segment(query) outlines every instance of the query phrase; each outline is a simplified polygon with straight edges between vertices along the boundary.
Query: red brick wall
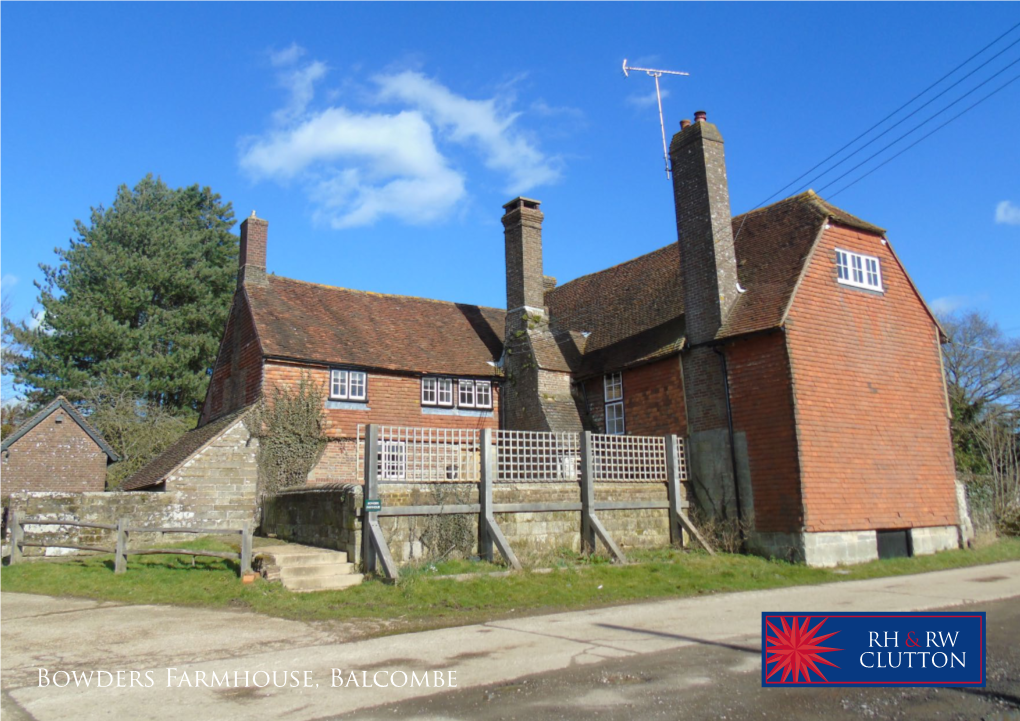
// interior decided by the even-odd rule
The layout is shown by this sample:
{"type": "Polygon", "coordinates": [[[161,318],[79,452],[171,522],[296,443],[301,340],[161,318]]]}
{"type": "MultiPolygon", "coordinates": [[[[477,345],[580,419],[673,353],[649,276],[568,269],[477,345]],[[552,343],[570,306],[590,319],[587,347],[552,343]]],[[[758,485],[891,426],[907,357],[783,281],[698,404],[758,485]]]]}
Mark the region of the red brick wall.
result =
{"type": "Polygon", "coordinates": [[[248,302],[243,292],[237,292],[234,297],[203,408],[201,425],[257,400],[260,391],[262,378],[262,356],[248,302]]]}
{"type": "Polygon", "coordinates": [[[806,531],[825,531],[953,525],[957,523],[953,463],[936,328],[888,246],[878,236],[833,225],[823,235],[788,316],[787,332],[796,399],[806,531]],[[835,247],[880,257],[884,294],[857,289],[837,283],[835,247]]]}
{"type": "MultiPolygon", "coordinates": [[[[352,482],[360,479],[360,470],[357,465],[355,444],[349,439],[357,438],[357,425],[372,423],[401,426],[467,429],[497,428],[499,416],[499,389],[497,381],[493,381],[493,409],[490,417],[424,414],[421,403],[421,377],[373,372],[368,373],[367,410],[326,409],[326,433],[328,440],[326,451],[309,478],[312,482],[352,482]]],[[[267,361],[264,371],[267,392],[276,387],[296,388],[304,374],[325,388],[328,381],[329,368],[267,361]]]]}
{"type": "Polygon", "coordinates": [[[748,459],[751,475],[756,529],[765,532],[795,532],[802,528],[803,516],[791,380],[785,340],[781,333],[743,339],[726,348],[727,367],[730,387],[734,432],[746,434],[748,459]]]}
{"type": "MultiPolygon", "coordinates": [[[[686,434],[686,418],[679,357],[673,357],[623,371],[624,416],[626,435],[657,435],[676,434],[682,436],[686,434]]],[[[589,410],[599,432],[604,432],[604,393],[603,376],[584,382],[589,410]]]]}
{"type": "Polygon", "coordinates": [[[68,492],[104,491],[108,457],[84,430],[65,413],[58,409],[8,448],[2,458],[2,495],[23,491],[68,492]],[[57,417],[63,417],[62,423],[57,422],[57,417]]]}

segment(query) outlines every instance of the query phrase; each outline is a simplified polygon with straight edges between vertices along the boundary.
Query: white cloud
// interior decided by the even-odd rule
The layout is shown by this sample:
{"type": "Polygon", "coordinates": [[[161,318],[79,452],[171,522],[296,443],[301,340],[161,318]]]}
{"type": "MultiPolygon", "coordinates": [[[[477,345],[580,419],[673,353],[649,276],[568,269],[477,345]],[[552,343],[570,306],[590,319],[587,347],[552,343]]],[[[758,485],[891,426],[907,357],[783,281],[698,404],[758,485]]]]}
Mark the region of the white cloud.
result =
{"type": "Polygon", "coordinates": [[[288,93],[288,102],[272,115],[273,127],[263,134],[242,140],[240,166],[252,179],[303,183],[315,208],[315,218],[338,229],[366,225],[388,215],[414,225],[446,219],[466,194],[464,175],[440,148],[440,144],[464,145],[479,154],[485,166],[507,178],[507,193],[518,193],[559,179],[559,159],[546,157],[515,123],[520,115],[509,110],[506,97],[474,100],[459,96],[440,83],[414,71],[378,75],[367,95],[372,111],[334,105],[323,108],[312,108],[317,86],[329,69],[319,61],[296,65],[304,51],[296,45],[273,55],[273,64],[280,68],[278,80],[288,93]],[[383,103],[397,106],[391,113],[378,109],[383,103]]]}
{"type": "Polygon", "coordinates": [[[944,296],[935,299],[930,302],[929,306],[934,313],[938,315],[948,315],[970,303],[970,298],[967,296],[944,296]]]}
{"type": "MultiPolygon", "coordinates": [[[[647,93],[636,93],[631,95],[626,98],[627,103],[638,108],[655,107],[657,108],[658,102],[656,94],[654,90],[647,93]]],[[[669,90],[664,88],[661,91],[661,97],[664,99],[669,97],[669,90]]]]}
{"type": "Polygon", "coordinates": [[[558,162],[545,157],[526,137],[512,127],[519,114],[502,107],[498,98],[483,100],[472,100],[456,95],[444,86],[420,73],[411,71],[374,78],[380,87],[379,100],[399,100],[419,108],[456,142],[474,145],[482,152],[486,166],[493,170],[509,173],[509,182],[506,186],[507,192],[513,194],[524,192],[533,187],[554,182],[560,178],[558,162]]]}
{"type": "Polygon", "coordinates": [[[1016,225],[1020,225],[1020,207],[1008,200],[1004,200],[996,205],[995,222],[999,224],[1016,225]]]}
{"type": "Polygon", "coordinates": [[[12,274],[3,274],[0,278],[0,287],[7,289],[17,284],[19,280],[18,277],[12,274]]]}
{"type": "Polygon", "coordinates": [[[44,321],[46,312],[44,308],[39,310],[32,312],[27,322],[27,326],[29,330],[34,330],[40,327],[44,321]]]}
{"type": "Polygon", "coordinates": [[[295,42],[290,45],[289,47],[279,51],[274,51],[270,53],[270,62],[275,67],[291,65],[297,62],[307,51],[295,42]]]}

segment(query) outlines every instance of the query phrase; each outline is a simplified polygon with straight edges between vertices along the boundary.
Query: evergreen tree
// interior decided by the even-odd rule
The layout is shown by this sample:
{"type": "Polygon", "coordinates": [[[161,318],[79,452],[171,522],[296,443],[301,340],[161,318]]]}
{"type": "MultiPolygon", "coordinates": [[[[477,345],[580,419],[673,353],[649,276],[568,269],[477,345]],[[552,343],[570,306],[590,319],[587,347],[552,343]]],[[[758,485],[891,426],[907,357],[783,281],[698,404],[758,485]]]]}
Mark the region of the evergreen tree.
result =
{"type": "Polygon", "coordinates": [[[172,412],[198,410],[202,403],[235,286],[238,239],[229,232],[234,222],[232,207],[209,189],[195,185],[174,190],[149,174],[132,189],[121,185],[110,209],[93,208],[89,225],[76,220],[77,238],[71,238],[69,249],[55,248],[58,265],[39,265],[45,274],[38,300],[43,309],[39,326],[4,324],[22,351],[12,362],[15,379],[29,389],[29,397],[42,402],[62,393],[75,400],[85,398],[87,388],[99,385],[112,394],[127,390],[140,393],[141,400],[172,412]]]}

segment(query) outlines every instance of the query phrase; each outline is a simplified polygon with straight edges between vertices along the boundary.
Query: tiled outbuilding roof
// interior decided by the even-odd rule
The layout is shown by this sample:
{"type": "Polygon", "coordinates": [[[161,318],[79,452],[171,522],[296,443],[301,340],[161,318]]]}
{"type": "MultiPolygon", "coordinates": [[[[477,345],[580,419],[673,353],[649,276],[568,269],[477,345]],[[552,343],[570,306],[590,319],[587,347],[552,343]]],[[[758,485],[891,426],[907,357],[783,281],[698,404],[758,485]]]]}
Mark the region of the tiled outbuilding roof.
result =
{"type": "Polygon", "coordinates": [[[151,487],[163,482],[167,476],[184,463],[200,450],[226,430],[251,409],[249,405],[186,433],[159,455],[121,484],[121,490],[128,491],[151,487]]]}
{"type": "Polygon", "coordinates": [[[501,357],[505,319],[505,310],[405,296],[381,294],[304,282],[270,275],[265,285],[247,284],[246,288],[263,353],[270,357],[401,371],[458,375],[493,376],[497,372],[493,364],[501,357]]]}
{"type": "MultiPolygon", "coordinates": [[[[647,362],[678,353],[684,341],[684,306],[679,245],[674,242],[662,248],[616,266],[571,281],[545,294],[553,328],[589,332],[583,354],[573,367],[580,376],[589,376],[647,362]]],[[[723,339],[774,328],[780,326],[805,262],[826,221],[830,220],[882,236],[885,231],[825,202],[811,190],[733,219],[732,225],[740,284],[747,291],[740,296],[716,337],[723,339]]]]}

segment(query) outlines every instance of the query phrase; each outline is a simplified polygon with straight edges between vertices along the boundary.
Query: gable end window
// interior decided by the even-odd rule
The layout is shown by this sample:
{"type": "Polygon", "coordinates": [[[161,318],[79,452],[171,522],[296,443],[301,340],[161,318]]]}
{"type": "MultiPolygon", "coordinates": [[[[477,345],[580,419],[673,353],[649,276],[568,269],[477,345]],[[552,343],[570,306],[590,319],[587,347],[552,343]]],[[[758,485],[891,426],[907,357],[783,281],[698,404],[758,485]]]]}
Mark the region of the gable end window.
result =
{"type": "Polygon", "coordinates": [[[455,379],[440,377],[423,377],[421,383],[421,402],[423,406],[456,407],[471,409],[489,409],[493,408],[491,381],[483,381],[464,379],[456,379],[456,402],[455,404],[454,385],[455,379]]]}
{"type": "Polygon", "coordinates": [[[836,258],[838,274],[838,283],[874,291],[883,292],[880,261],[877,257],[836,249],[836,258]]]}
{"type": "Polygon", "coordinates": [[[607,374],[604,378],[605,408],[605,433],[613,435],[623,435],[625,431],[623,397],[623,391],[622,372],[607,374]]]}
{"type": "Polygon", "coordinates": [[[367,401],[367,373],[363,371],[357,371],[342,369],[330,369],[330,391],[329,396],[330,400],[343,400],[363,402],[367,401]]]}

